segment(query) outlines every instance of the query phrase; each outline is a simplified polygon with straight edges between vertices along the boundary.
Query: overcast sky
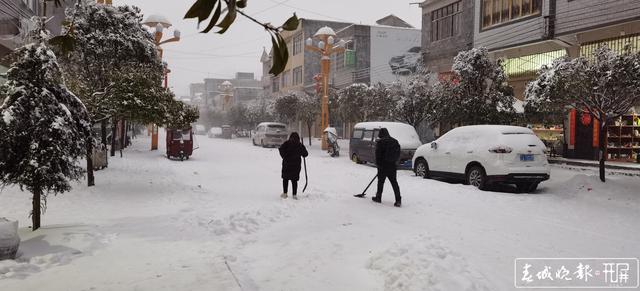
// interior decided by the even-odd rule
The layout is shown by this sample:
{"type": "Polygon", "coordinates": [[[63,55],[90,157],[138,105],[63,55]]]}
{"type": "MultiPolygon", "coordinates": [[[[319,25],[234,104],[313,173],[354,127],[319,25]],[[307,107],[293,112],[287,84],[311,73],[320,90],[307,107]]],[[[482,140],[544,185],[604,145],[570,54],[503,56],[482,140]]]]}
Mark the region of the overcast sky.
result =
{"type": "MultiPolygon", "coordinates": [[[[240,16],[234,25],[223,35],[213,33],[205,34],[198,33],[196,21],[183,19],[184,14],[196,0],[114,0],[114,5],[132,5],[140,8],[145,16],[156,14],[165,15],[182,34],[182,40],[177,43],[164,44],[164,56],[172,72],[169,76],[169,85],[178,96],[189,95],[188,87],[190,83],[200,82],[207,77],[232,78],[237,71],[254,72],[259,79],[261,72],[260,56],[264,47],[270,47],[270,39],[267,33],[257,25],[240,16]]],[[[420,2],[416,0],[289,0],[250,0],[245,11],[260,20],[280,25],[295,11],[300,18],[321,19],[368,24],[374,24],[376,20],[390,14],[398,16],[417,28],[421,28],[421,9],[416,5],[410,5],[409,2],[420,2]]],[[[165,37],[172,36],[171,30],[165,37]]]]}

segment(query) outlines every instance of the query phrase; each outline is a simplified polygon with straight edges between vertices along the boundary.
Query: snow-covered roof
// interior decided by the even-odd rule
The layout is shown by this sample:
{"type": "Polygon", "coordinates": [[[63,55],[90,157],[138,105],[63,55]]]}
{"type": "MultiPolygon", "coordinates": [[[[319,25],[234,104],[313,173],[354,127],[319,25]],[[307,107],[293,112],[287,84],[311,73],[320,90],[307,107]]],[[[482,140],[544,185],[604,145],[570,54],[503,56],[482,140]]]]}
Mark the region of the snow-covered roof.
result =
{"type": "Polygon", "coordinates": [[[318,30],[314,36],[315,37],[325,35],[331,36],[335,37],[336,35],[335,31],[331,28],[327,26],[324,26],[318,30]]]}

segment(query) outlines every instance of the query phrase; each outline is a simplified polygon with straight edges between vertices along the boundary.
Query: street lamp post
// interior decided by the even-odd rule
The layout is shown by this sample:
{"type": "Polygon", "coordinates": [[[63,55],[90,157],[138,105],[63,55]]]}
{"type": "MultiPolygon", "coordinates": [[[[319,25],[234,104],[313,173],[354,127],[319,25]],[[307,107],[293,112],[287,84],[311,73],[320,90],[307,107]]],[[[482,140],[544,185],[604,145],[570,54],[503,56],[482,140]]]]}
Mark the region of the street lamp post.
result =
{"type": "MultiPolygon", "coordinates": [[[[313,46],[313,38],[307,38],[305,48],[308,50],[320,53],[321,55],[321,71],[323,95],[321,101],[321,124],[322,130],[326,129],[329,125],[329,110],[328,105],[329,101],[328,92],[328,87],[330,68],[330,60],[332,54],[337,53],[344,52],[344,41],[340,40],[337,44],[334,43],[336,35],[333,29],[327,26],[326,26],[319,29],[314,36],[314,38],[318,39],[317,46],[313,46]]],[[[326,151],[328,147],[324,131],[321,140],[321,148],[326,151]]]]}
{"type": "MultiPolygon", "coordinates": [[[[173,42],[179,42],[181,34],[179,30],[174,30],[172,38],[167,39],[163,41],[163,33],[164,29],[167,29],[172,26],[172,25],[166,17],[158,15],[150,15],[142,24],[151,28],[155,28],[154,35],[154,43],[158,52],[158,56],[162,61],[163,55],[163,50],[161,46],[166,43],[173,42]]],[[[151,124],[151,150],[158,150],[158,126],[155,124],[151,124]]],[[[168,74],[171,71],[165,66],[163,73],[164,81],[164,88],[168,90],[168,74]]]]}

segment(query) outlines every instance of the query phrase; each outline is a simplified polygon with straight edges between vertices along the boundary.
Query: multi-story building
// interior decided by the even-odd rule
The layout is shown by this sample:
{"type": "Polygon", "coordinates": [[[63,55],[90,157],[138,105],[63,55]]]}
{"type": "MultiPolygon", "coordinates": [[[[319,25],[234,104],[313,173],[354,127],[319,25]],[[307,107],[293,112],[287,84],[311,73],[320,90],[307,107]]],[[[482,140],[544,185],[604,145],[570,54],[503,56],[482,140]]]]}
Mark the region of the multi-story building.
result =
{"type": "Polygon", "coordinates": [[[375,25],[352,24],[336,32],[337,38],[345,41],[345,52],[334,54],[332,63],[333,75],[331,79],[334,88],[343,88],[354,83],[374,84],[379,82],[388,83],[415,72],[419,65],[421,57],[421,30],[413,27],[394,15],[390,15],[377,21],[375,25]]]}
{"type": "Polygon", "coordinates": [[[441,78],[450,78],[451,72],[454,57],[461,51],[467,50],[473,48],[474,30],[474,4],[475,0],[427,0],[420,5],[422,9],[422,40],[423,58],[426,69],[441,78]]]}
{"type": "MultiPolygon", "coordinates": [[[[34,16],[46,16],[48,19],[46,27],[53,35],[59,35],[61,32],[62,23],[65,17],[64,11],[68,6],[73,5],[70,1],[61,2],[62,6],[57,7],[51,1],[46,5],[37,0],[0,0],[0,74],[5,73],[8,65],[4,59],[9,54],[14,50],[24,44],[24,36],[28,31],[31,26],[31,22],[30,18],[34,16]]],[[[4,79],[0,75],[0,83],[4,79]]]]}
{"type": "MultiPolygon", "coordinates": [[[[245,103],[255,100],[262,95],[263,88],[260,80],[256,80],[253,73],[238,72],[233,79],[210,78],[204,79],[203,90],[204,106],[210,111],[221,110],[221,98],[222,94],[226,94],[223,84],[228,81],[231,85],[230,90],[232,91],[233,95],[234,104],[245,103]]],[[[197,84],[192,84],[196,88],[200,86],[197,84]]]]}
{"type": "MultiPolygon", "coordinates": [[[[475,13],[474,43],[476,47],[487,47],[495,58],[504,58],[505,70],[517,98],[522,100],[527,83],[536,78],[538,70],[544,65],[552,63],[556,58],[566,56],[573,58],[581,56],[590,57],[596,48],[605,44],[612,49],[621,52],[628,43],[636,51],[640,51],[640,1],[631,0],[476,0],[475,13]]],[[[589,118],[582,118],[580,113],[573,111],[567,115],[564,124],[565,157],[595,159],[597,155],[599,129],[595,121],[589,118]]],[[[633,146],[623,142],[619,144],[613,144],[607,156],[613,159],[630,159],[633,146]]]]}
{"type": "Polygon", "coordinates": [[[268,72],[272,64],[272,52],[268,53],[264,52],[261,58],[263,66],[263,88],[270,90],[269,92],[265,92],[265,96],[276,96],[293,91],[312,91],[315,84],[314,76],[320,73],[320,55],[314,52],[308,51],[304,49],[305,40],[315,34],[321,27],[328,26],[335,30],[339,30],[351,24],[347,23],[321,20],[304,19],[300,19],[299,27],[294,31],[283,31],[282,35],[286,41],[289,52],[289,60],[285,69],[279,76],[270,76],[268,72]]]}

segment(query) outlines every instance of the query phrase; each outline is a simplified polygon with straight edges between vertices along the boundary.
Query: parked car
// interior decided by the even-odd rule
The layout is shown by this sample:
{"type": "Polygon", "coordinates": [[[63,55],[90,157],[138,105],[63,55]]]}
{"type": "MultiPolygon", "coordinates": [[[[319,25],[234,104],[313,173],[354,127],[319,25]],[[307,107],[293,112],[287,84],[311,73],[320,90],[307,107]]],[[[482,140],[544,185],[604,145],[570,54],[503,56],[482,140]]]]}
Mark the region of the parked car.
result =
{"type": "Polygon", "coordinates": [[[200,124],[196,124],[195,127],[195,132],[193,132],[197,135],[205,135],[207,132],[205,126],[200,124]]]}
{"type": "Polygon", "coordinates": [[[405,75],[415,73],[419,64],[421,56],[421,47],[412,47],[406,52],[399,56],[392,57],[389,62],[389,65],[392,70],[393,74],[405,75]]]}
{"type": "Polygon", "coordinates": [[[207,134],[209,138],[218,138],[222,136],[222,128],[220,127],[212,127],[208,132],[208,134],[207,134]]]}
{"type": "Polygon", "coordinates": [[[413,155],[416,149],[422,145],[418,135],[414,127],[408,124],[395,122],[363,122],[355,125],[350,139],[349,148],[349,153],[352,160],[357,163],[370,163],[375,164],[375,150],[376,142],[380,128],[387,128],[392,138],[397,139],[401,147],[401,154],[399,164],[400,168],[405,168],[412,169],[411,164],[413,155]]]}
{"type": "Polygon", "coordinates": [[[230,125],[223,125],[222,128],[222,132],[221,137],[224,139],[232,139],[233,137],[233,130],[230,125]]]}
{"type": "Polygon", "coordinates": [[[252,139],[253,145],[259,145],[263,147],[278,147],[287,140],[288,136],[287,128],[285,124],[272,122],[264,122],[259,124],[256,128],[256,132],[252,139]]]}
{"type": "Polygon", "coordinates": [[[520,192],[534,192],[540,182],[548,180],[550,176],[550,169],[545,152],[546,148],[542,141],[528,128],[512,126],[492,125],[461,126],[451,130],[433,142],[420,146],[413,156],[414,173],[425,178],[436,177],[443,177],[461,180],[482,190],[486,189],[488,185],[495,183],[515,184],[520,192]]]}

